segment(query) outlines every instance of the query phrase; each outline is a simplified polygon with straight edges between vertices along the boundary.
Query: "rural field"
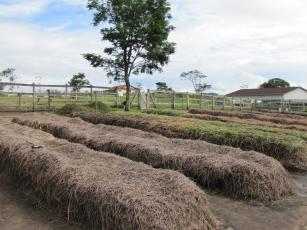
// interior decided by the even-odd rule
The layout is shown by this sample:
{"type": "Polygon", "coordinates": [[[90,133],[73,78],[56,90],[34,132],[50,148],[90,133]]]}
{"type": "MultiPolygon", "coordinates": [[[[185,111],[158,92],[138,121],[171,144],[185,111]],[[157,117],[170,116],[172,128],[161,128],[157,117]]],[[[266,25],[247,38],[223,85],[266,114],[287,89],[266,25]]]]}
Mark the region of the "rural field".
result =
{"type": "Polygon", "coordinates": [[[121,112],[103,107],[100,113],[82,112],[81,106],[67,106],[57,113],[38,112],[34,113],[2,113],[0,117],[0,156],[1,178],[0,197],[1,201],[0,222],[1,229],[33,229],[35,225],[42,229],[247,229],[280,229],[307,230],[307,152],[306,117],[292,114],[275,114],[264,112],[251,113],[223,111],[193,110],[187,112],[172,110],[156,110],[121,112]]]}

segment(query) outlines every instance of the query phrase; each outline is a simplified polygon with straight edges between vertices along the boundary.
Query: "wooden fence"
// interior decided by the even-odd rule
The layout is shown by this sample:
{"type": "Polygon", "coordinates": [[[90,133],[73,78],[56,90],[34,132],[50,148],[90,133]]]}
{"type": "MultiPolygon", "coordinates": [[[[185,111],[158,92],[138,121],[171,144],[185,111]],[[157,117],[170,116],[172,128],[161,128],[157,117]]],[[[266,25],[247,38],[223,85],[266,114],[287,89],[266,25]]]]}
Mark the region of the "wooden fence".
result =
{"type": "MultiPolygon", "coordinates": [[[[0,91],[0,111],[3,112],[18,111],[22,112],[33,111],[51,111],[62,107],[67,104],[81,104],[79,105],[102,102],[111,106],[119,108],[123,107],[125,97],[120,95],[114,88],[110,87],[92,86],[94,85],[85,86],[79,91],[75,91],[68,85],[56,85],[38,84],[8,83],[2,83],[0,85],[12,87],[10,91],[0,91]]],[[[138,91],[132,92],[132,98],[131,103],[133,107],[138,107],[139,104],[137,99],[138,95],[138,91]]]]}
{"type": "MultiPolygon", "coordinates": [[[[4,86],[9,86],[10,91],[0,91],[0,111],[48,111],[57,109],[67,104],[86,104],[102,102],[116,108],[123,108],[125,101],[125,95],[121,94],[113,88],[109,87],[95,86],[91,85],[82,87],[81,91],[75,91],[68,85],[25,84],[17,83],[0,83],[4,86]]],[[[130,102],[133,108],[148,109],[166,109],[187,110],[191,109],[232,110],[251,111],[259,109],[300,112],[306,111],[307,107],[307,101],[286,101],[280,100],[261,102],[254,100],[239,98],[233,98],[216,95],[198,94],[186,92],[164,91],[156,91],[148,90],[144,93],[139,90],[133,90],[130,102]]]]}
{"type": "Polygon", "coordinates": [[[192,109],[199,109],[222,110],[230,110],[249,111],[265,109],[270,110],[280,111],[307,112],[307,101],[301,100],[282,100],[262,101],[258,101],[253,99],[241,98],[235,98],[222,96],[218,95],[198,94],[186,92],[185,93],[181,92],[167,91],[169,92],[161,91],[152,91],[148,90],[146,95],[146,108],[171,109],[187,110],[192,109]]]}

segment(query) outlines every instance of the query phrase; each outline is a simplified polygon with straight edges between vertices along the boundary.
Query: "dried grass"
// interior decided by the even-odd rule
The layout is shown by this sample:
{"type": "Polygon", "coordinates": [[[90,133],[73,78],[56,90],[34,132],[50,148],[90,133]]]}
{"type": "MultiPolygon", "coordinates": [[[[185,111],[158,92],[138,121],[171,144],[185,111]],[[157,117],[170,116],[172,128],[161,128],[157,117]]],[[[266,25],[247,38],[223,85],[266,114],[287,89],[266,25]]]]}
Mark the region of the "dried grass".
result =
{"type": "Polygon", "coordinates": [[[79,117],[86,121],[96,124],[100,124],[113,125],[123,127],[128,127],[138,129],[145,131],[154,132],[170,138],[178,138],[200,140],[204,140],[211,143],[221,145],[225,145],[234,147],[238,147],[244,150],[251,150],[263,153],[276,159],[282,163],[287,169],[295,171],[307,171],[307,162],[306,145],[304,140],[295,136],[285,135],[281,133],[273,133],[269,131],[252,129],[252,126],[248,127],[227,126],[219,123],[207,122],[195,119],[181,118],[175,118],[162,116],[142,115],[142,117],[134,115],[124,114],[103,114],[97,115],[89,113],[74,113],[73,117],[79,117]]]}
{"type": "Polygon", "coordinates": [[[111,154],[93,151],[81,145],[73,144],[63,140],[59,140],[46,133],[17,125],[12,124],[6,128],[0,127],[0,170],[5,172],[17,178],[21,186],[30,187],[38,195],[45,199],[48,204],[66,214],[69,220],[86,223],[90,229],[130,230],[159,229],[172,230],[183,229],[205,229],[209,230],[218,228],[218,223],[209,210],[205,193],[192,182],[181,174],[173,171],[154,169],[141,163],[137,163],[111,154]],[[45,146],[41,149],[33,149],[28,141],[45,146]]]}
{"type": "Polygon", "coordinates": [[[297,125],[278,124],[268,121],[263,121],[251,118],[247,119],[242,118],[234,117],[219,115],[218,116],[206,114],[186,114],[181,117],[189,118],[205,120],[212,121],[218,121],[228,123],[236,123],[245,125],[249,125],[262,126],[274,128],[286,129],[293,130],[303,131],[307,131],[307,126],[297,125]]]}
{"type": "Polygon", "coordinates": [[[15,118],[14,122],[46,131],[57,137],[66,139],[72,142],[81,143],[95,150],[111,152],[128,158],[135,161],[140,161],[151,165],[156,168],[163,168],[177,170],[194,179],[201,185],[211,189],[220,190],[226,195],[231,197],[249,200],[250,199],[266,202],[281,199],[292,194],[292,189],[288,178],[288,174],[278,161],[257,152],[245,152],[239,149],[223,146],[219,146],[200,141],[173,139],[166,138],[159,135],[133,129],[108,126],[104,125],[93,125],[79,119],[63,118],[52,115],[46,115],[42,116],[31,116],[20,118],[15,118]]]}
{"type": "Polygon", "coordinates": [[[288,117],[279,117],[269,114],[252,113],[238,112],[225,111],[215,110],[202,110],[194,109],[189,111],[190,113],[195,114],[206,114],[216,116],[220,116],[235,117],[243,119],[255,119],[261,121],[266,121],[278,124],[287,125],[299,125],[307,127],[307,119],[300,119],[288,117]]]}

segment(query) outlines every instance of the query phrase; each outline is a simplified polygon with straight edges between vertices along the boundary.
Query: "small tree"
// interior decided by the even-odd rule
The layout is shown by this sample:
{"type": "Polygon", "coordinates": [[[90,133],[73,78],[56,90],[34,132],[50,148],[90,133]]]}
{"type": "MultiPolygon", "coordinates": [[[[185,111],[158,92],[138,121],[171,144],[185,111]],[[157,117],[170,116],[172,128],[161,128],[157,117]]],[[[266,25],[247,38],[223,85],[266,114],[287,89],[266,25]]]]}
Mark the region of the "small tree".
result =
{"type": "MultiPolygon", "coordinates": [[[[15,70],[14,68],[8,68],[4,69],[4,70],[0,72],[0,82],[5,79],[5,80],[11,82],[9,83],[14,83],[16,79],[15,70]]],[[[0,90],[3,90],[4,89],[4,85],[0,84],[0,90]]],[[[14,88],[14,86],[10,86],[9,89],[11,92],[14,88]]]]}
{"type": "Polygon", "coordinates": [[[203,93],[208,90],[212,88],[212,86],[208,84],[204,83],[201,83],[198,88],[198,93],[203,93]]]}
{"type": "Polygon", "coordinates": [[[259,86],[259,88],[288,88],[290,87],[290,83],[282,79],[278,78],[274,78],[272,79],[271,79],[267,82],[266,82],[259,86]]]}
{"type": "MultiPolygon", "coordinates": [[[[117,81],[124,81],[126,85],[126,101],[130,102],[130,95],[131,90],[130,79],[131,74],[137,75],[141,73],[153,74],[154,71],[162,71],[162,67],[169,62],[169,56],[175,52],[175,44],[168,41],[169,33],[175,28],[168,23],[171,17],[170,12],[170,4],[165,0],[88,0],[88,8],[95,11],[93,20],[95,27],[100,24],[104,27],[101,29],[102,39],[110,43],[110,47],[104,49],[105,57],[94,54],[84,54],[85,59],[89,60],[93,67],[103,67],[107,73],[108,78],[117,81]]],[[[125,111],[130,110],[130,103],[125,102],[125,111]]]]}
{"type": "Polygon", "coordinates": [[[165,82],[157,82],[156,85],[158,91],[172,91],[172,88],[169,88],[165,82]]]}
{"type": "Polygon", "coordinates": [[[79,92],[81,88],[82,89],[85,86],[90,84],[90,83],[86,78],[85,74],[83,73],[79,73],[75,75],[73,75],[73,76],[69,82],[68,81],[69,86],[71,86],[72,87],[74,91],[79,92]]]}
{"type": "Polygon", "coordinates": [[[207,90],[211,88],[211,85],[209,85],[203,82],[207,77],[207,76],[198,70],[193,70],[191,71],[182,73],[181,76],[184,80],[188,80],[192,83],[196,94],[202,93],[207,90]]]}
{"type": "Polygon", "coordinates": [[[73,89],[74,92],[75,90],[76,96],[76,100],[78,100],[78,93],[82,88],[83,87],[90,84],[90,83],[86,78],[85,74],[83,73],[79,73],[75,75],[73,75],[73,76],[69,82],[68,81],[69,87],[70,85],[73,89]]]}

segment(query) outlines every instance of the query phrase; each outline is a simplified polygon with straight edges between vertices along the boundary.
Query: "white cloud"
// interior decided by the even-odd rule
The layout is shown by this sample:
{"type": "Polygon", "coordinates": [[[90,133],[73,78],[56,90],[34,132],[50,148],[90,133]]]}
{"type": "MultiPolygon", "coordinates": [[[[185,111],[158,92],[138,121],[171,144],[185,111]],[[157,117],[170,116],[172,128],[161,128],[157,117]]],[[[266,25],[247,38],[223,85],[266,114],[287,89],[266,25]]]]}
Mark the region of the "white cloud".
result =
{"type": "Polygon", "coordinates": [[[61,84],[65,84],[72,75],[79,72],[85,72],[93,83],[101,85],[109,83],[104,77],[103,70],[91,68],[89,64],[81,55],[82,53],[93,52],[101,52],[103,48],[103,44],[99,40],[99,35],[97,31],[76,31],[72,32],[48,31],[38,27],[30,26],[25,24],[9,23],[0,22],[0,31],[7,31],[0,38],[0,47],[1,53],[0,58],[1,68],[12,67],[16,68],[19,81],[28,82],[33,82],[36,76],[42,76],[42,82],[61,84]]]}
{"type": "MultiPolygon", "coordinates": [[[[296,85],[300,85],[307,88],[307,58],[307,32],[306,28],[307,18],[307,0],[284,0],[274,1],[260,0],[256,1],[236,0],[172,0],[173,22],[177,30],[171,34],[171,39],[177,43],[177,53],[171,57],[171,62],[165,69],[164,74],[156,74],[152,77],[145,76],[134,78],[136,83],[142,81],[145,87],[154,87],[155,82],[163,80],[175,89],[184,91],[193,89],[187,82],[181,81],[179,77],[180,73],[192,69],[199,69],[209,76],[208,83],[213,85],[215,92],[226,93],[238,89],[242,85],[256,87],[271,77],[282,77],[296,85]]],[[[42,28],[6,20],[0,23],[0,29],[5,32],[0,37],[0,63],[5,66],[12,66],[17,68],[24,81],[33,81],[35,75],[42,75],[45,81],[56,83],[65,83],[68,77],[77,72],[87,72],[91,81],[100,85],[109,82],[104,77],[103,71],[93,69],[79,54],[90,51],[97,52],[103,48],[99,36],[98,28],[92,31],[82,30],[70,32],[65,32],[66,23],[54,28],[42,28]]],[[[64,3],[58,0],[39,0],[34,1],[18,1],[25,4],[28,14],[37,12],[51,2],[64,3]]],[[[2,12],[0,3],[0,14],[5,15],[24,12],[16,4],[2,12]]],[[[66,4],[85,5],[87,1],[83,0],[64,0],[66,4]]]]}
{"type": "Polygon", "coordinates": [[[0,3],[0,16],[10,17],[13,16],[27,16],[31,15],[35,13],[41,12],[41,11],[46,5],[48,3],[47,0],[33,0],[31,1],[12,1],[9,3],[0,3]]]}
{"type": "Polygon", "coordinates": [[[71,5],[81,6],[85,6],[87,2],[87,0],[30,0],[32,1],[26,0],[13,0],[6,3],[0,3],[0,17],[4,17],[25,16],[30,16],[41,12],[46,9],[49,4],[53,3],[71,5]]]}

